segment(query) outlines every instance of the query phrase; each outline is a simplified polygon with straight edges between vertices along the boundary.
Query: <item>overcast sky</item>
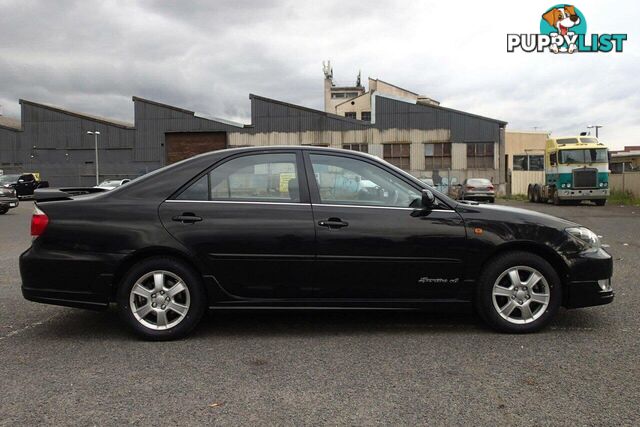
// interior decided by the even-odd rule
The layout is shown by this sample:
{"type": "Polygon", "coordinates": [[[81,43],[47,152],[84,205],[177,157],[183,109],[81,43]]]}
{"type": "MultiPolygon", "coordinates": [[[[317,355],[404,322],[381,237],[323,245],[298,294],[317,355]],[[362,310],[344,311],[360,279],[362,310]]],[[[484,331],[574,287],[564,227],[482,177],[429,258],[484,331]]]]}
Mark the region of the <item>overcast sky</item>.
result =
{"type": "Polygon", "coordinates": [[[539,33],[540,16],[554,1],[385,1],[381,2],[236,0],[232,1],[60,1],[0,0],[0,103],[6,116],[20,117],[18,98],[48,103],[93,114],[133,121],[133,95],[248,124],[250,112],[249,92],[319,109],[323,108],[322,60],[331,60],[338,83],[352,83],[361,68],[363,77],[376,77],[441,101],[445,106],[508,121],[508,129],[526,130],[545,129],[556,135],[577,133],[593,122],[604,125],[600,137],[613,148],[640,143],[640,57],[637,36],[640,19],[640,5],[637,1],[621,0],[614,3],[586,0],[574,4],[586,15],[588,33],[629,33],[623,53],[558,55],[543,53],[506,53],[506,33],[539,33]]]}

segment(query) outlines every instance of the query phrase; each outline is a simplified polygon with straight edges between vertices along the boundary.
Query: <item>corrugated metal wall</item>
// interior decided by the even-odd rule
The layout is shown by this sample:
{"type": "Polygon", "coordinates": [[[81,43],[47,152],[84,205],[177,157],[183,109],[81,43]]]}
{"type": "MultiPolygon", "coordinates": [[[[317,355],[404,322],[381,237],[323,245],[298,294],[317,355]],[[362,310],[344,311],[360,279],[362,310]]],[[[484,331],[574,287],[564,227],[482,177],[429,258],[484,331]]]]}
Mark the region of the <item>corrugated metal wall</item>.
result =
{"type": "MultiPolygon", "coordinates": [[[[137,176],[162,166],[165,162],[165,134],[169,132],[199,132],[216,131],[227,132],[229,146],[260,145],[326,145],[340,147],[347,143],[367,143],[371,154],[382,157],[382,143],[411,143],[411,171],[420,175],[424,165],[424,143],[452,142],[452,169],[466,168],[466,150],[462,143],[492,141],[499,146],[496,162],[502,167],[504,138],[500,137],[501,122],[440,107],[412,104],[376,96],[375,124],[346,118],[257,96],[251,95],[252,125],[241,127],[197,116],[194,112],[144,99],[134,97],[135,128],[22,100],[22,131],[0,129],[0,163],[12,163],[16,167],[39,172],[54,185],[92,185],[95,181],[93,137],[85,133],[89,130],[99,130],[100,166],[102,177],[137,176]]],[[[493,169],[491,176],[499,175],[493,169]]]]}

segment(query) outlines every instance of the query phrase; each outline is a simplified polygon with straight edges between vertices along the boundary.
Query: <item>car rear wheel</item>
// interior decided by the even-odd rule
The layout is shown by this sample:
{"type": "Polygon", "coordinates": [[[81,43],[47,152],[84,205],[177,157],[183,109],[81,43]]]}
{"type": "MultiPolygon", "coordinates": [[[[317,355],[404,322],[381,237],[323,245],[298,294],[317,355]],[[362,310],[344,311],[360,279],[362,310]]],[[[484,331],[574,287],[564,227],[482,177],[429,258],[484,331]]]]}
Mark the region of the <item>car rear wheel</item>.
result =
{"type": "Polygon", "coordinates": [[[547,325],[557,312],[561,302],[561,286],[559,277],[552,266],[544,259],[534,254],[525,252],[513,252],[496,257],[489,263],[482,273],[477,287],[475,303],[477,310],[481,316],[492,328],[503,332],[518,333],[535,332],[547,325]]]}
{"type": "Polygon", "coordinates": [[[206,295],[198,275],[192,268],[180,261],[172,258],[159,257],[144,260],[132,267],[125,276],[119,288],[117,299],[121,316],[126,323],[140,336],[149,340],[169,340],[181,338],[189,333],[199,322],[206,308],[206,295]]]}
{"type": "Polygon", "coordinates": [[[2,207],[4,208],[0,208],[0,215],[2,215],[8,212],[8,210],[10,209],[6,208],[2,207]]]}
{"type": "Polygon", "coordinates": [[[599,200],[594,200],[595,204],[598,206],[605,206],[607,200],[605,199],[597,199],[599,200]]]}

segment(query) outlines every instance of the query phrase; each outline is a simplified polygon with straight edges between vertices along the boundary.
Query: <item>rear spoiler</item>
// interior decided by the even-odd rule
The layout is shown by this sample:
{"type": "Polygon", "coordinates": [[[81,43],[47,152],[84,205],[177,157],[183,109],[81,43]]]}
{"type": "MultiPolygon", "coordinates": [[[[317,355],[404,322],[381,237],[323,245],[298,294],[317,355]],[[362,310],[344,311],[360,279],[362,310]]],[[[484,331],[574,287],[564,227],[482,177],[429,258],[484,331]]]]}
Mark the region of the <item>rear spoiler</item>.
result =
{"type": "Polygon", "coordinates": [[[34,191],[34,197],[36,201],[45,201],[68,200],[72,199],[73,196],[77,196],[98,193],[107,191],[108,189],[91,187],[71,187],[67,188],[39,188],[34,191]]]}

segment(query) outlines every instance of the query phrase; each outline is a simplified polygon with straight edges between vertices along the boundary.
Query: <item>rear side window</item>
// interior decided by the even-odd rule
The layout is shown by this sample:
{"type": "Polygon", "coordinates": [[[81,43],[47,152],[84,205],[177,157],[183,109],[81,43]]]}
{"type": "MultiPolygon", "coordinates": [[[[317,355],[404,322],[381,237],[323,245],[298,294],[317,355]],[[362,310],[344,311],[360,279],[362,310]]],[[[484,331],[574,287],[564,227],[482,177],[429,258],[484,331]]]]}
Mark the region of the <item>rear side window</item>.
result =
{"type": "Polygon", "coordinates": [[[178,200],[219,200],[300,202],[296,161],[296,155],[292,153],[275,153],[273,154],[258,154],[235,158],[226,162],[215,168],[192,184],[177,197],[178,200]]]}

